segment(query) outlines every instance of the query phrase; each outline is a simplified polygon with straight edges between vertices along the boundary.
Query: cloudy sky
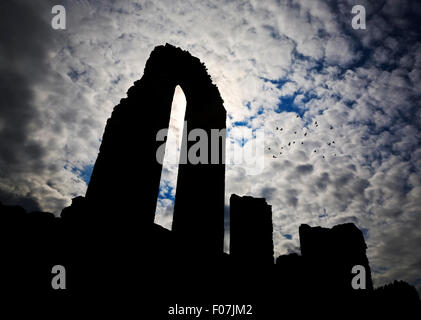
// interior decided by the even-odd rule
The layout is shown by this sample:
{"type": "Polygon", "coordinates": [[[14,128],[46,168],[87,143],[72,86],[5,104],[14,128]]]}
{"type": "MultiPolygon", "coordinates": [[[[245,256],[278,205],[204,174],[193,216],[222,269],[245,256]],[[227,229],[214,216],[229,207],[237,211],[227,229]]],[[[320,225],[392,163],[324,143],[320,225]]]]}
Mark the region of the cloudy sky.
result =
{"type": "MultiPolygon", "coordinates": [[[[226,197],[233,193],[266,198],[273,210],[275,252],[281,254],[299,250],[298,228],[301,223],[330,227],[338,223],[353,222],[364,232],[374,279],[377,286],[395,279],[407,280],[421,291],[421,110],[421,44],[419,23],[421,4],[416,1],[393,0],[375,1],[349,0],[327,1],[306,0],[194,1],[91,1],[87,0],[51,1],[2,0],[0,6],[0,201],[9,204],[21,204],[28,210],[43,210],[59,214],[75,195],[83,195],[98,151],[106,120],[132,83],[141,77],[146,60],[154,47],[168,42],[187,50],[205,63],[225,102],[229,139],[241,146],[253,142],[253,132],[264,130],[264,170],[259,174],[250,174],[242,164],[226,166],[226,197]],[[51,7],[60,3],[66,8],[66,30],[53,30],[51,7]],[[352,29],[352,6],[362,4],[366,10],[366,30],[352,29]]],[[[176,166],[167,165],[163,175],[156,221],[170,228],[176,166]]],[[[176,114],[182,114],[183,90],[176,90],[177,112],[173,112],[172,128],[177,129],[176,114]]]]}

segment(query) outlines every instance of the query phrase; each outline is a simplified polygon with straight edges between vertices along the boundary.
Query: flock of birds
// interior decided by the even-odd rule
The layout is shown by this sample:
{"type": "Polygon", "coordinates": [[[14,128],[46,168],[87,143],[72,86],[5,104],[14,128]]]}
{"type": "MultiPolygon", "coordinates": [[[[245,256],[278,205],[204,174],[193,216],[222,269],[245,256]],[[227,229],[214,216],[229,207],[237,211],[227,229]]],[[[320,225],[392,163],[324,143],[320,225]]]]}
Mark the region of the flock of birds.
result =
{"type": "MultiPolygon", "coordinates": [[[[272,154],[273,159],[274,158],[278,158],[278,156],[282,155],[285,150],[292,145],[296,144],[296,141],[294,140],[289,142],[288,143],[288,144],[284,146],[281,146],[281,150],[276,154],[272,154]]],[[[330,147],[334,146],[335,142],[336,141],[332,140],[326,143],[330,147]]],[[[281,127],[277,127],[276,126],[275,131],[279,131],[281,132],[285,130],[281,127]]],[[[315,121],[314,125],[316,129],[319,125],[317,121],[315,121]]],[[[308,136],[308,132],[305,132],[303,138],[307,137],[308,136]]],[[[270,146],[269,148],[267,149],[273,153],[273,151],[270,146]]],[[[333,126],[330,125],[330,130],[334,130],[333,126]]],[[[317,149],[314,149],[313,153],[317,153],[317,149]]],[[[304,141],[301,141],[301,145],[304,145],[304,141]]],[[[297,132],[298,131],[294,131],[295,136],[297,132]]],[[[325,157],[323,154],[323,159],[325,159],[325,157]]],[[[333,155],[336,156],[336,153],[333,155]]],[[[298,118],[299,118],[298,114],[297,117],[298,118]]]]}

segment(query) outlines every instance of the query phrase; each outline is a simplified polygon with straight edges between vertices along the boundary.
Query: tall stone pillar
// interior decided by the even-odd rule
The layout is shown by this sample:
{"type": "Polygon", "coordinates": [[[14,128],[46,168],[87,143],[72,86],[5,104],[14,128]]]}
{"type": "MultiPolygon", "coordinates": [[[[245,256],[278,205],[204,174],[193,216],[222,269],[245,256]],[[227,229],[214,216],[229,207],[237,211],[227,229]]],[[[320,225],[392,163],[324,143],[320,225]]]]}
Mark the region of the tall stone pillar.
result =
{"type": "Polygon", "coordinates": [[[248,196],[241,197],[234,194],[230,198],[230,254],[234,261],[243,263],[246,265],[268,265],[273,264],[273,236],[272,213],[271,206],[267,204],[264,198],[255,198],[248,196]]]}

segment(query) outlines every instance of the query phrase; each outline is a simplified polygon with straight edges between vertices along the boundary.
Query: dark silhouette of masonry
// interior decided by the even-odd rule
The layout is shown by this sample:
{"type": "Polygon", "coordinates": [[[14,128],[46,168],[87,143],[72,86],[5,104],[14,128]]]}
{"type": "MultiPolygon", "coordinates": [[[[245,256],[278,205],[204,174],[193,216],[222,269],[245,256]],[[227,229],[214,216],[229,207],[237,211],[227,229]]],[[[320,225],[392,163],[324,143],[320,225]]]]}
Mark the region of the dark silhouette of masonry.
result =
{"type": "MultiPolygon", "coordinates": [[[[229,304],[248,305],[252,305],[252,314],[232,318],[259,319],[277,319],[289,313],[293,315],[341,316],[379,314],[394,311],[412,314],[421,310],[418,294],[409,284],[400,281],[374,290],[363,234],[354,224],[341,224],[330,229],[305,225],[299,227],[301,252],[279,256],[274,264],[272,209],[265,199],[246,196],[230,195],[230,254],[224,253],[224,226],[225,136],[221,136],[217,154],[209,146],[206,163],[194,164],[185,159],[179,166],[172,231],[155,224],[154,219],[162,167],[157,158],[157,149],[163,143],[156,138],[157,131],[168,127],[174,90],[180,84],[187,99],[186,113],[187,133],[202,128],[210,137],[213,130],[225,129],[226,114],[221,97],[202,63],[187,52],[168,44],[155,48],[147,61],[143,77],[132,86],[108,119],[99,152],[85,197],[74,197],[71,206],[63,209],[60,218],[45,212],[27,213],[22,207],[0,204],[1,290],[10,295],[11,291],[30,292],[33,298],[39,297],[46,301],[45,296],[64,298],[86,296],[89,300],[106,298],[112,301],[109,305],[100,300],[104,310],[125,305],[119,311],[133,310],[143,318],[168,319],[168,306],[181,303],[185,306],[200,305],[212,311],[212,304],[229,304]],[[61,264],[66,270],[66,290],[53,290],[51,268],[61,264]],[[350,272],[354,265],[363,266],[366,272],[366,290],[355,290],[350,286],[354,275],[350,272]]],[[[182,148],[189,149],[195,141],[182,140],[182,148]]],[[[207,315],[203,319],[224,318],[220,315],[207,315]]]]}
{"type": "MultiPolygon", "coordinates": [[[[187,102],[185,116],[187,135],[193,130],[198,128],[205,131],[210,139],[212,129],[222,130],[226,128],[226,112],[217,87],[213,84],[204,64],[187,52],[167,44],[155,48],[147,61],[143,77],[128,90],[127,96],[115,107],[111,117],[107,122],[100,149],[86,194],[87,205],[98,214],[97,218],[114,220],[116,212],[121,212],[125,219],[137,225],[153,224],[162,168],[162,164],[157,161],[157,149],[162,142],[157,140],[156,136],[158,131],[169,126],[172,102],[176,85],[180,86],[185,94],[187,102]]],[[[210,140],[208,144],[207,163],[191,164],[187,158],[179,166],[172,231],[185,240],[185,244],[193,252],[206,252],[208,256],[221,255],[223,251],[224,231],[224,206],[225,160],[223,150],[225,150],[225,134],[219,144],[218,154],[212,153],[210,140]]],[[[189,150],[194,141],[182,140],[182,148],[189,150]]]]}

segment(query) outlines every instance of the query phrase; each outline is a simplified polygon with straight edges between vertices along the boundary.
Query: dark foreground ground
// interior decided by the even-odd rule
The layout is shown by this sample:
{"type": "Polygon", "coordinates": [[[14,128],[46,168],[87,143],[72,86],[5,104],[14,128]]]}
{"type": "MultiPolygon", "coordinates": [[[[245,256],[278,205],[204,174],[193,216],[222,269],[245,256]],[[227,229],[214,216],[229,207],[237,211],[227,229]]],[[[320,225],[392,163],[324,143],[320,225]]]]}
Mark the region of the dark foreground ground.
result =
{"type": "Polygon", "coordinates": [[[281,256],[275,264],[260,265],[258,261],[235,261],[228,255],[208,256],[193,245],[176,239],[171,232],[155,224],[140,227],[130,221],[121,220],[96,222],[83,219],[83,210],[63,211],[62,218],[55,218],[52,214],[38,212],[28,214],[22,208],[1,205],[1,286],[2,296],[21,305],[23,311],[28,302],[36,303],[41,308],[57,308],[61,314],[87,314],[88,310],[97,316],[116,313],[124,319],[127,313],[142,319],[279,319],[285,316],[339,318],[365,318],[370,315],[377,319],[379,315],[399,314],[402,319],[419,318],[421,307],[418,295],[413,287],[400,281],[378,289],[352,290],[343,270],[326,268],[326,261],[335,257],[306,258],[298,255],[281,256]],[[65,289],[53,289],[52,282],[55,275],[51,271],[56,264],[65,267],[65,289]],[[202,308],[200,317],[196,314],[170,314],[192,312],[193,307],[202,308]]]}

